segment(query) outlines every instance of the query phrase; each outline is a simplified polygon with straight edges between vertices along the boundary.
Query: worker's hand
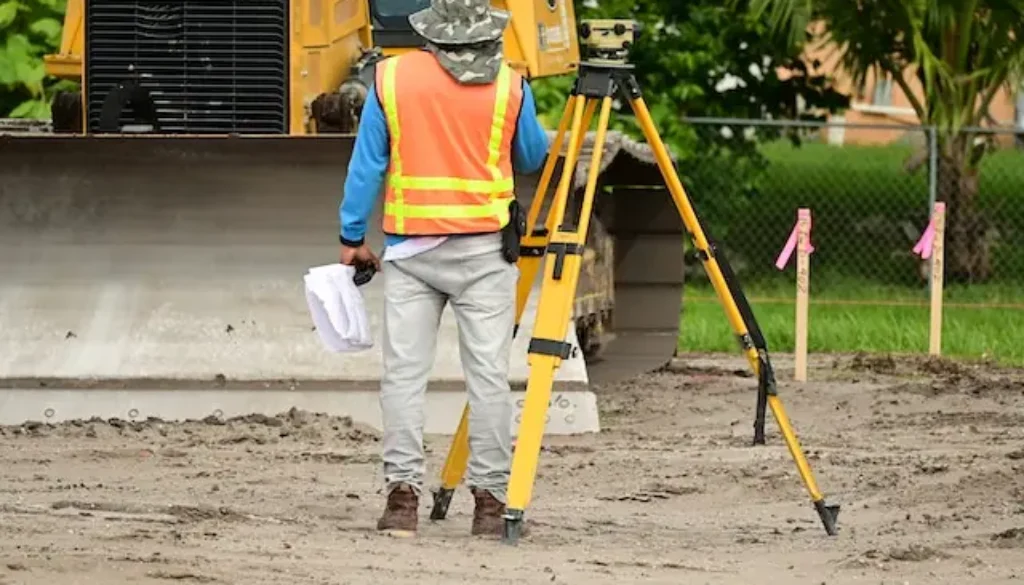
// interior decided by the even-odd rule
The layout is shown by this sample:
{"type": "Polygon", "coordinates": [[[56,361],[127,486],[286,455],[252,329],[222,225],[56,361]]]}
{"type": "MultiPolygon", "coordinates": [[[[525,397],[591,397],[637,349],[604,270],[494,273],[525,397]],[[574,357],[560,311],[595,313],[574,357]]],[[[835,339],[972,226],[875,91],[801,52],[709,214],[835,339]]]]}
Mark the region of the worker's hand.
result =
{"type": "Polygon", "coordinates": [[[376,271],[380,271],[380,261],[371,249],[365,243],[357,247],[353,247],[342,245],[340,252],[340,263],[346,265],[350,265],[358,267],[368,264],[372,265],[376,271]]]}

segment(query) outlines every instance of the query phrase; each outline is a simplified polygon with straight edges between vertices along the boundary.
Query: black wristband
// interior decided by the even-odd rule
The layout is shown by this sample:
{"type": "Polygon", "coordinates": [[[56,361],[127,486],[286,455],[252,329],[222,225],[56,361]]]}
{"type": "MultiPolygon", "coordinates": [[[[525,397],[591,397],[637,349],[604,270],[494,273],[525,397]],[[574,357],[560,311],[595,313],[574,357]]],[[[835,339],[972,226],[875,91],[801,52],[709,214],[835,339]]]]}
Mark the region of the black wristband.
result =
{"type": "Polygon", "coordinates": [[[341,244],[348,247],[358,247],[364,244],[365,239],[361,238],[358,240],[349,240],[340,235],[339,234],[339,239],[341,244]]]}

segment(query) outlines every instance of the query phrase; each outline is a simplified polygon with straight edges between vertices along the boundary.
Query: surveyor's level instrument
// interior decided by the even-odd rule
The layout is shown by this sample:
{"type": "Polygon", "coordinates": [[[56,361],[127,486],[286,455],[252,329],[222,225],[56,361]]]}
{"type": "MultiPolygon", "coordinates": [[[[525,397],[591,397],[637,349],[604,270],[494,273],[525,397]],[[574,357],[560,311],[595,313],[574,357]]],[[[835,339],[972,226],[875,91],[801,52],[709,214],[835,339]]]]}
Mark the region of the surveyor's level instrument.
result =
{"type": "MultiPolygon", "coordinates": [[[[826,504],[778,395],[767,347],[750,307],[724,255],[714,245],[692,207],[672,161],[650,115],[627,55],[634,38],[634,22],[615,20],[584,21],[579,32],[590,55],[583,61],[564,111],[529,212],[520,261],[516,321],[518,325],[542,259],[546,259],[535,324],[528,351],[530,369],[508,489],[505,518],[504,542],[515,543],[521,535],[525,510],[531,498],[554,376],[563,359],[570,357],[576,349],[566,342],[575,292],[613,100],[617,92],[626,98],[648,143],[652,147],[663,178],[743,350],[758,379],[757,405],[754,426],[754,444],[764,444],[765,409],[770,408],[827,534],[835,536],[839,506],[826,504]],[[567,213],[570,185],[586,131],[599,104],[598,124],[583,196],[576,214],[567,213]],[[570,134],[563,170],[543,227],[536,228],[567,128],[570,134]]],[[[435,495],[431,519],[445,518],[454,489],[461,482],[468,460],[468,406],[459,424],[442,473],[442,485],[435,495]]]]}

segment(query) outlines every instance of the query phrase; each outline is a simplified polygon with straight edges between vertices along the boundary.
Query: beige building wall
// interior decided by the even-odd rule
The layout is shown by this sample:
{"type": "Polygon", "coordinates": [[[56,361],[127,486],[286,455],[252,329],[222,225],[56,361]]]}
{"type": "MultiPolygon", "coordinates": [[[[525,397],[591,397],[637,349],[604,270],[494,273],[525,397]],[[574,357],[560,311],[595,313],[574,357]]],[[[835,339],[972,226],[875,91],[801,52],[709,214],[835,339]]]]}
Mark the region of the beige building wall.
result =
{"type": "MultiPolygon", "coordinates": [[[[877,79],[873,73],[869,73],[865,80],[863,89],[854,87],[850,76],[840,65],[833,46],[809,48],[805,53],[805,59],[812,74],[828,74],[835,80],[837,90],[851,96],[850,109],[830,116],[831,121],[861,124],[894,125],[893,129],[838,128],[826,129],[824,139],[837,143],[856,144],[885,144],[904,139],[915,140],[920,139],[921,131],[909,131],[898,126],[915,125],[920,123],[909,98],[896,81],[890,78],[877,79]]],[[[1021,127],[1024,123],[1024,91],[1011,92],[1004,88],[996,95],[990,107],[990,113],[993,119],[983,126],[1014,126],[1021,127]]],[[[906,81],[913,95],[920,99],[923,94],[923,89],[912,68],[905,72],[906,81]]],[[[1000,142],[1008,146],[1013,144],[1014,137],[1008,133],[1000,137],[1000,142]]]]}

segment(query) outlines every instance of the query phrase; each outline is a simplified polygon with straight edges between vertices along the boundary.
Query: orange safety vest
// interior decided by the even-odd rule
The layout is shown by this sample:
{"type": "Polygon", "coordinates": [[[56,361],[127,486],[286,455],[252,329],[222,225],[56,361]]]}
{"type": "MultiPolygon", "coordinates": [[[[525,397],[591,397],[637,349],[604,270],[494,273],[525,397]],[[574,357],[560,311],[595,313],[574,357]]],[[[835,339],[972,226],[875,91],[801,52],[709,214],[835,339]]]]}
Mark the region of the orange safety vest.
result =
{"type": "Polygon", "coordinates": [[[503,62],[495,83],[483,85],[462,85],[450,76],[429,52],[414,51],[384,60],[376,69],[376,88],[386,117],[390,140],[390,161],[385,184],[383,232],[396,235],[440,235],[497,232],[509,222],[509,204],[514,198],[511,146],[523,98],[522,77],[503,62]]]}

